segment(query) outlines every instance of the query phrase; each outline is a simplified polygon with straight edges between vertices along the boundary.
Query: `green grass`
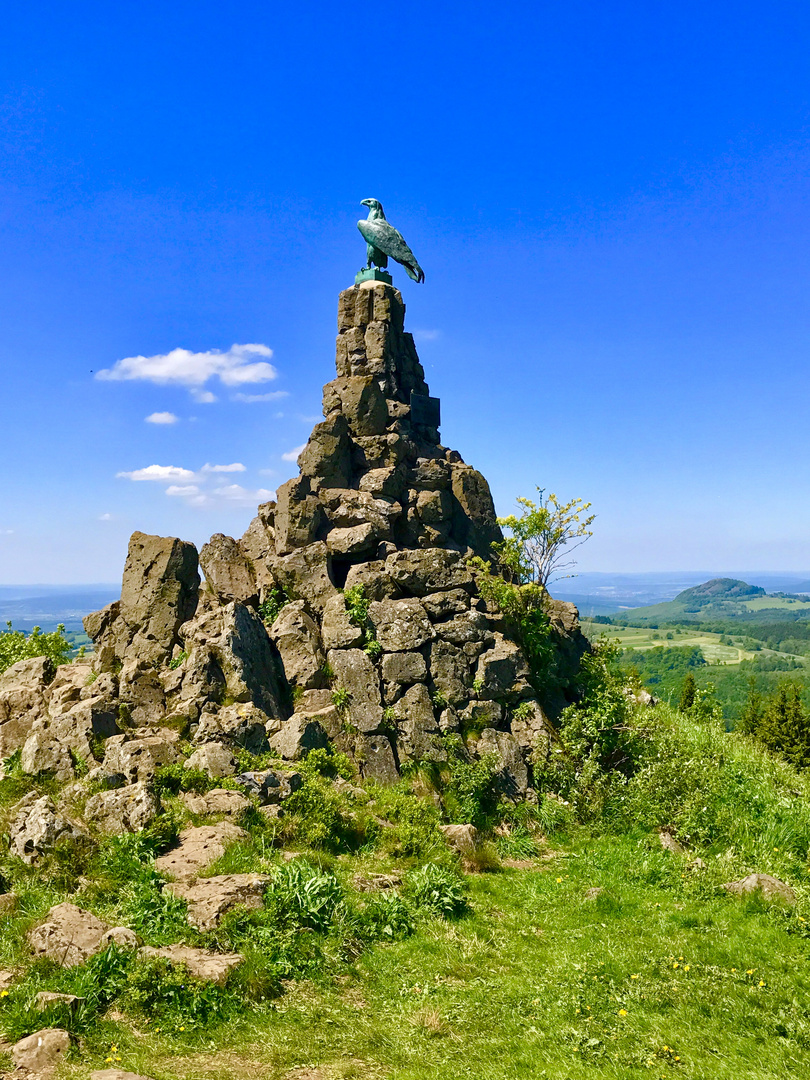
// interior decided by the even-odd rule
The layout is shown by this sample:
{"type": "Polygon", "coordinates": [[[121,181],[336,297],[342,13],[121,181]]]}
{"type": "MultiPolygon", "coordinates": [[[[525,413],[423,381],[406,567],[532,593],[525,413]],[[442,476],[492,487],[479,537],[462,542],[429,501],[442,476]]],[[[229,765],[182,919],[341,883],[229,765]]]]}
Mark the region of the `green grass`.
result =
{"type": "MultiPolygon", "coordinates": [[[[294,1067],[320,1067],[324,1076],[388,1077],[392,1080],[430,1080],[437,1076],[487,1078],[676,1077],[761,1080],[806,1075],[810,1065],[810,944],[799,918],[755,901],[739,902],[719,893],[711,870],[706,879],[685,869],[688,860],[658,850],[643,836],[592,838],[582,832],[559,845],[554,859],[529,871],[508,871],[467,878],[471,913],[456,922],[428,920],[413,937],[369,951],[339,975],[290,986],[286,996],[242,1021],[203,1031],[176,1024],[153,1033],[143,1024],[138,1034],[110,1024],[91,1036],[94,1063],[103,1064],[111,1043],[118,1047],[122,1067],[166,1080],[188,1076],[281,1077],[294,1067]],[[592,886],[604,890],[595,900],[585,896],[592,886]]],[[[86,1076],[77,1067],[66,1075],[86,1076]]]]}
{"type": "Polygon", "coordinates": [[[459,878],[447,848],[437,862],[437,809],[402,784],[392,789],[368,788],[368,802],[341,795],[314,771],[307,777],[306,797],[288,820],[285,846],[305,855],[286,864],[266,823],[248,821],[249,838],[231,847],[215,869],[222,872],[262,869],[271,876],[263,911],[233,912],[209,935],[187,927],[184,906],[163,893],[152,860],[158,833],[107,840],[91,857],[78,893],[45,882],[7,859],[3,872],[20,894],[19,909],[0,923],[3,965],[19,967],[22,982],[0,1004],[0,1028],[11,1038],[42,1024],[30,1005],[39,988],[81,993],[88,1001],[75,1019],[53,1016],[79,1036],[81,1057],[63,1065],[61,1076],[84,1080],[91,1069],[112,1066],[164,1080],[385,1078],[389,1080],[552,1078],[559,1080],[683,1077],[704,1080],[773,1080],[810,1074],[810,780],[747,739],[662,708],[631,711],[625,722],[635,765],[628,775],[561,772],[567,804],[545,797],[536,815],[512,809],[513,829],[496,840],[503,858],[522,860],[522,866],[459,878]],[[149,943],[176,940],[245,952],[246,963],[224,990],[199,985],[162,965],[113,955],[67,971],[29,960],[23,932],[66,895],[111,921],[135,926],[149,943]],[[755,868],[789,881],[799,898],[795,908],[730,897],[721,887],[755,868]],[[395,870],[402,876],[402,886],[385,894],[357,892],[354,875],[395,870]],[[655,829],[667,825],[691,850],[682,856],[663,851],[655,829]],[[543,816],[548,834],[545,842],[531,825],[543,816]]]}
{"type": "MultiPolygon", "coordinates": [[[[593,638],[603,635],[619,642],[622,647],[643,651],[658,647],[695,646],[700,648],[707,663],[713,666],[729,666],[738,664],[745,660],[751,660],[763,657],[785,657],[802,661],[801,655],[764,648],[754,651],[742,645],[743,627],[730,637],[739,640],[739,644],[724,644],[721,639],[730,635],[670,627],[652,629],[648,627],[594,624],[583,620],[584,631],[593,638]]],[[[750,601],[754,605],[760,601],[750,601]]]]}

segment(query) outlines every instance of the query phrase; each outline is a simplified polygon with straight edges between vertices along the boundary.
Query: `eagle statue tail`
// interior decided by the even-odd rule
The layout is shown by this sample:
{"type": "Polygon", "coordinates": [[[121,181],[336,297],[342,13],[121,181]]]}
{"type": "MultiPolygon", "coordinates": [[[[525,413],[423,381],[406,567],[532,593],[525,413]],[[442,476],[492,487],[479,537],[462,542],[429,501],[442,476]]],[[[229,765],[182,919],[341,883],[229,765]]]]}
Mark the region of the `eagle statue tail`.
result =
{"type": "Polygon", "coordinates": [[[418,283],[424,282],[425,278],[424,272],[416,260],[414,258],[413,262],[403,262],[402,264],[408,275],[411,279],[418,283]]]}

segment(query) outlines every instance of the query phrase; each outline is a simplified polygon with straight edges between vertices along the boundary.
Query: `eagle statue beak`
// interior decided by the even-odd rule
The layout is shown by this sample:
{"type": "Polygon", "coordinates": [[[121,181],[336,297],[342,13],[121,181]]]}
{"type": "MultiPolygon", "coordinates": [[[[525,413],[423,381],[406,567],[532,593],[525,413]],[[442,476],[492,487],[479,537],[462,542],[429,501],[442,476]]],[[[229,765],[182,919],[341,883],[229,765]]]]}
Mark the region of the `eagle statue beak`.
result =
{"type": "Polygon", "coordinates": [[[360,204],[366,206],[371,207],[374,203],[377,200],[369,199],[363,199],[360,204]]]}

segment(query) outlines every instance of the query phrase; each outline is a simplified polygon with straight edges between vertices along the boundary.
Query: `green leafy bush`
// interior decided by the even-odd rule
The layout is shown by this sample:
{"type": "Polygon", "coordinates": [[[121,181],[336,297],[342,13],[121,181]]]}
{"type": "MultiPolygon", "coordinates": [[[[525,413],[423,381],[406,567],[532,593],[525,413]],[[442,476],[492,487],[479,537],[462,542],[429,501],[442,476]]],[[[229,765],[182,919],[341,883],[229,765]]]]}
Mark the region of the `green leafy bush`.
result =
{"type": "Polygon", "coordinates": [[[10,620],[7,624],[7,631],[0,632],[0,674],[14,664],[22,660],[43,656],[49,657],[55,666],[67,663],[70,659],[73,652],[73,645],[65,636],[65,626],[60,623],[55,632],[43,633],[40,627],[34,627],[28,635],[21,631],[14,631],[10,620]]]}
{"type": "Polygon", "coordinates": [[[278,587],[273,587],[266,591],[265,598],[259,606],[259,613],[264,622],[269,626],[273,623],[284,606],[289,602],[289,598],[284,591],[284,590],[278,587]]]}
{"type": "Polygon", "coordinates": [[[497,815],[499,793],[496,781],[497,765],[494,756],[486,755],[477,760],[471,758],[459,736],[450,734],[445,740],[448,754],[449,775],[443,795],[445,808],[451,821],[471,824],[482,830],[490,829],[497,815]]]}
{"type": "Polygon", "coordinates": [[[345,798],[336,791],[325,777],[313,771],[304,774],[303,783],[285,802],[285,815],[281,823],[285,837],[303,842],[313,847],[334,851],[353,849],[359,846],[365,838],[363,825],[351,811],[345,798]]]}
{"type": "Polygon", "coordinates": [[[176,795],[182,791],[190,791],[198,793],[205,793],[215,785],[204,770],[196,768],[187,768],[180,762],[159,766],[156,770],[153,783],[155,791],[158,796],[169,795],[176,795]]]}
{"type": "Polygon", "coordinates": [[[328,931],[337,908],[344,898],[342,887],[334,875],[316,869],[303,860],[296,860],[277,870],[267,893],[267,903],[279,922],[323,932],[328,931]]]}
{"type": "Polygon", "coordinates": [[[381,937],[388,940],[398,940],[408,937],[414,932],[415,924],[411,911],[403,899],[393,890],[386,890],[372,895],[366,905],[364,916],[375,937],[381,937]]]}
{"type": "Polygon", "coordinates": [[[456,874],[446,867],[435,863],[427,863],[408,874],[405,885],[405,893],[416,909],[449,919],[455,918],[463,914],[467,907],[462,882],[456,874]]]}
{"type": "Polygon", "coordinates": [[[202,1027],[216,1020],[221,1020],[241,1007],[241,996],[229,988],[193,978],[184,967],[173,965],[161,957],[149,957],[138,960],[132,965],[121,1000],[124,1008],[152,1017],[202,1027]]]}
{"type": "Polygon", "coordinates": [[[449,853],[439,828],[441,818],[437,809],[430,801],[414,794],[403,784],[376,788],[374,806],[375,812],[394,825],[394,829],[383,829],[379,839],[386,849],[399,856],[423,861],[429,859],[435,860],[449,853]]]}

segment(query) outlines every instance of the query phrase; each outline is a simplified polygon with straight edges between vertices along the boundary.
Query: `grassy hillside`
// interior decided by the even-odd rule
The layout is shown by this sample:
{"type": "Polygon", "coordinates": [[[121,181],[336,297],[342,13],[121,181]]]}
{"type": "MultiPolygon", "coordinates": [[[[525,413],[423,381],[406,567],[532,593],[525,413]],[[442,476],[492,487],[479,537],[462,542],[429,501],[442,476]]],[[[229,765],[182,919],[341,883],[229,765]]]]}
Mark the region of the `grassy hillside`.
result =
{"type": "MultiPolygon", "coordinates": [[[[552,771],[536,812],[502,808],[493,838],[501,863],[490,852],[484,873],[465,873],[439,841],[430,772],[417,773],[394,789],[349,789],[312,772],[306,798],[280,829],[253,813],[242,820],[250,838],[234,845],[210,872],[264,870],[271,878],[266,911],[233,918],[205,936],[186,925],[182,904],[168,902],[151,859],[170,834],[106,839],[97,850],[62,860],[46,878],[6,857],[2,869],[6,886],[18,892],[17,908],[2,915],[2,965],[18,970],[18,982],[0,1004],[0,1026],[9,1039],[56,1019],[74,1028],[82,1057],[65,1064],[61,1076],[85,1079],[91,1067],[118,1067],[165,1080],[185,1078],[294,1080],[463,1077],[645,1078],[667,1076],[764,1080],[806,1076],[810,1067],[810,874],[810,787],[807,778],[740,737],[661,708],[626,712],[619,736],[627,764],[619,772],[598,766],[605,732],[583,753],[575,750],[580,734],[568,731],[569,765],[552,771]],[[52,905],[66,897],[107,919],[135,925],[145,941],[157,944],[173,939],[250,951],[250,971],[231,987],[206,989],[188,978],[156,980],[129,956],[109,953],[70,970],[30,960],[23,935],[52,905]],[[797,905],[731,897],[720,886],[753,870],[776,874],[796,889],[797,905]],[[82,994],[86,1003],[71,1019],[34,1012],[33,995],[41,989],[82,994]],[[456,874],[467,900],[434,906],[446,885],[421,891],[414,884],[437,859],[445,884],[456,874]],[[403,886],[387,893],[357,891],[372,873],[402,874],[403,886]],[[655,829],[667,825],[687,848],[682,855],[663,850],[655,829]],[[305,895],[294,882],[315,880],[318,888],[305,895]]],[[[24,783],[11,766],[0,790],[5,806],[18,798],[24,783]]],[[[167,795],[171,819],[179,826],[184,806],[167,795]]]]}
{"type": "Polygon", "coordinates": [[[734,579],[721,578],[712,580],[681,592],[671,601],[634,609],[630,612],[615,616],[611,621],[638,626],[650,626],[727,621],[734,622],[753,622],[757,620],[810,619],[810,598],[780,594],[768,595],[762,588],[734,579]]]}

